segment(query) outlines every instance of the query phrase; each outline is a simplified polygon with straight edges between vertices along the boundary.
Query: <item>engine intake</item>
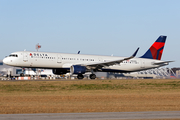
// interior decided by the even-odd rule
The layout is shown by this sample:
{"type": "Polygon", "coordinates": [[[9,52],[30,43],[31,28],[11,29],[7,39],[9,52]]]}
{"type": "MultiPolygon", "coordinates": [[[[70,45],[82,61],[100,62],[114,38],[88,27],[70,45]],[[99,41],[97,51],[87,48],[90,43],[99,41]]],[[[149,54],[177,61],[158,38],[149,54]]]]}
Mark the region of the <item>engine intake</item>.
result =
{"type": "Polygon", "coordinates": [[[76,65],[72,65],[70,68],[71,75],[72,74],[84,74],[86,71],[86,67],[84,66],[76,65]]]}

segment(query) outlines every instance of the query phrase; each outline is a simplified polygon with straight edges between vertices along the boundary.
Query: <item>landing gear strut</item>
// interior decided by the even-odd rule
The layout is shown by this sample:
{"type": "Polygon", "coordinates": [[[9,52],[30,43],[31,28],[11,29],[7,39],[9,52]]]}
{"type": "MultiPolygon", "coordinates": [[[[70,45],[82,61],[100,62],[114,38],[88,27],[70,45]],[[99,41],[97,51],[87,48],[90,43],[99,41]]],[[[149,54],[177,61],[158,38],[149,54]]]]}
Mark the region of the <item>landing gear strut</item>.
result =
{"type": "Polygon", "coordinates": [[[81,74],[78,74],[77,77],[79,79],[83,79],[85,77],[81,74]]]}
{"type": "Polygon", "coordinates": [[[89,78],[90,76],[90,79],[95,79],[96,77],[96,75],[94,74],[90,74],[89,78]]]}

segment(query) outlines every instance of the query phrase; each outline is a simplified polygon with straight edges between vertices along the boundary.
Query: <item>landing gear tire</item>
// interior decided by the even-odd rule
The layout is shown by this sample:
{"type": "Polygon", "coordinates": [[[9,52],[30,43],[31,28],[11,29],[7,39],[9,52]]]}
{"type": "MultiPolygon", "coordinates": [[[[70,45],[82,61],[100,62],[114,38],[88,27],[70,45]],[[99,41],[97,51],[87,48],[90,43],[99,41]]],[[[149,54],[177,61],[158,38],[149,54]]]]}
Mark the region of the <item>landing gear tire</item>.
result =
{"type": "Polygon", "coordinates": [[[96,77],[96,75],[94,74],[90,74],[89,78],[90,76],[90,79],[95,79],[96,77]]]}
{"type": "Polygon", "coordinates": [[[79,79],[83,79],[85,77],[81,74],[78,74],[77,77],[79,79]]]}
{"type": "Polygon", "coordinates": [[[24,77],[24,74],[22,73],[19,75],[22,77],[24,77]]]}

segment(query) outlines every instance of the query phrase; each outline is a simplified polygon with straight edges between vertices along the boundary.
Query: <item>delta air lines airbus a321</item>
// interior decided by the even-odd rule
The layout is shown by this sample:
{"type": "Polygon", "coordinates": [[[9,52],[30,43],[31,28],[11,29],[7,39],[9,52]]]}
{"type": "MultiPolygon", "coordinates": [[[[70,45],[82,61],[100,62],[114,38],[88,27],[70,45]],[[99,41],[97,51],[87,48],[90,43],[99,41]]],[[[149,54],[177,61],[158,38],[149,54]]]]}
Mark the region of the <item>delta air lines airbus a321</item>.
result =
{"type": "Polygon", "coordinates": [[[28,68],[37,68],[52,69],[53,73],[58,75],[65,74],[69,72],[72,74],[77,74],[77,78],[79,79],[83,79],[84,78],[83,74],[87,72],[91,72],[90,76],[90,79],[95,79],[96,77],[97,76],[93,73],[96,72],[118,72],[122,73],[139,71],[144,70],[155,68],[167,65],[173,61],[161,61],[161,58],[163,51],[166,39],[166,36],[160,36],[154,43],[147,51],[144,55],[138,58],[135,58],[137,51],[138,53],[139,47],[132,56],[128,57],[103,56],[95,55],[72,54],[60,53],[41,52],[27,51],[21,51],[12,53],[7,57],[3,59],[3,62],[8,65],[17,67],[28,68]]]}

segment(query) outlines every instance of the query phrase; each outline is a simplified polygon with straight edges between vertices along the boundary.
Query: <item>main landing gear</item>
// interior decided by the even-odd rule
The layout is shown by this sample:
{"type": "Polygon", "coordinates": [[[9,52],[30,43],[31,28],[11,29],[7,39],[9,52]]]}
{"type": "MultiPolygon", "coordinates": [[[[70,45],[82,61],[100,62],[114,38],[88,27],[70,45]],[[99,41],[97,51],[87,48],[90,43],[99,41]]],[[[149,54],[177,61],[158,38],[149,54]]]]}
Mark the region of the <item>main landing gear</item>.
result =
{"type": "Polygon", "coordinates": [[[94,74],[90,74],[89,78],[90,76],[90,79],[95,79],[96,77],[96,75],[94,74]]]}
{"type": "Polygon", "coordinates": [[[84,78],[83,74],[78,74],[77,77],[79,79],[83,79],[84,78]]]}
{"type": "MultiPolygon", "coordinates": [[[[84,78],[83,74],[78,74],[77,77],[79,79],[83,79],[84,78]]],[[[90,79],[95,79],[96,77],[96,75],[94,74],[90,74],[89,78],[90,76],[90,79]]]]}

